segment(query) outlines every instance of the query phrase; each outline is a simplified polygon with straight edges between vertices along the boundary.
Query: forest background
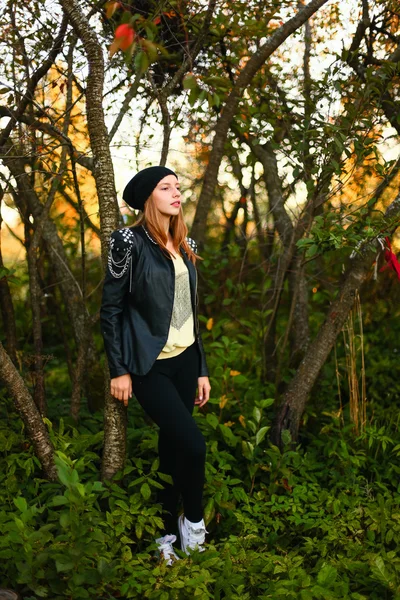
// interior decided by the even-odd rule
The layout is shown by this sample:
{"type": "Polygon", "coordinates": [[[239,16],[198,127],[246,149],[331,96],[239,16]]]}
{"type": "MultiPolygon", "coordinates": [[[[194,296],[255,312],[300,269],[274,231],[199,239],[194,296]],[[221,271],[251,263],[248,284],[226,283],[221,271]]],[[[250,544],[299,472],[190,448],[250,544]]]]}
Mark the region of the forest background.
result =
{"type": "Polygon", "coordinates": [[[400,10],[397,1],[263,0],[245,2],[162,0],[116,2],[64,0],[6,0],[0,10],[0,153],[1,157],[0,336],[1,419],[0,424],[0,585],[16,590],[24,600],[73,598],[213,598],[400,599],[400,544],[399,321],[400,269],[397,259],[400,200],[400,10]],[[111,231],[134,223],[138,216],[120,201],[122,187],[135,171],[151,164],[166,164],[178,172],[184,194],[184,215],[203,258],[199,268],[203,338],[211,374],[212,398],[195,416],[208,442],[205,518],[209,532],[207,552],[180,560],[171,569],[154,559],[154,539],[160,527],[160,507],[154,503],[155,490],[163,485],[156,456],[157,432],[132,399],[128,410],[109,396],[109,376],[99,328],[101,290],[111,231]]]}

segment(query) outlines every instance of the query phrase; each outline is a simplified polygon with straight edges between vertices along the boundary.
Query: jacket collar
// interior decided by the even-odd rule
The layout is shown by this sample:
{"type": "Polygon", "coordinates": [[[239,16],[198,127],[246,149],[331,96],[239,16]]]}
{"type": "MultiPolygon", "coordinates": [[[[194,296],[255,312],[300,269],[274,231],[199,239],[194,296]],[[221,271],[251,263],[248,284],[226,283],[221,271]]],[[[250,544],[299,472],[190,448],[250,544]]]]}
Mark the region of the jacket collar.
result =
{"type": "MultiPolygon", "coordinates": [[[[144,225],[142,224],[141,226],[149,240],[154,244],[158,245],[158,243],[153,239],[144,225]]],[[[186,252],[182,249],[185,255],[186,257],[186,252]]]]}
{"type": "Polygon", "coordinates": [[[141,225],[141,226],[149,240],[153,243],[157,245],[158,245],[156,241],[152,238],[147,230],[144,225],[141,225]]]}

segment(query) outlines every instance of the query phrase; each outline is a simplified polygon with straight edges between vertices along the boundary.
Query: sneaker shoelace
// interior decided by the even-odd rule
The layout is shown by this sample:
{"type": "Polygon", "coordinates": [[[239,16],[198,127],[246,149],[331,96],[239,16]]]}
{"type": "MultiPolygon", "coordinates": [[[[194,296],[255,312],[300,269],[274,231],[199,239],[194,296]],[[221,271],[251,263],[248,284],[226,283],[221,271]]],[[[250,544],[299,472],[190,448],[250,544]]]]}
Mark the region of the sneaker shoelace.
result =
{"type": "Polygon", "coordinates": [[[168,565],[171,566],[175,560],[179,560],[179,558],[176,554],[172,545],[177,539],[175,535],[166,535],[166,536],[156,539],[156,541],[160,555],[166,560],[168,565]]]}
{"type": "Polygon", "coordinates": [[[194,548],[198,547],[199,551],[204,551],[202,545],[205,541],[205,534],[209,532],[203,527],[196,529],[190,526],[187,526],[188,536],[188,544],[187,544],[190,548],[194,548]]]}

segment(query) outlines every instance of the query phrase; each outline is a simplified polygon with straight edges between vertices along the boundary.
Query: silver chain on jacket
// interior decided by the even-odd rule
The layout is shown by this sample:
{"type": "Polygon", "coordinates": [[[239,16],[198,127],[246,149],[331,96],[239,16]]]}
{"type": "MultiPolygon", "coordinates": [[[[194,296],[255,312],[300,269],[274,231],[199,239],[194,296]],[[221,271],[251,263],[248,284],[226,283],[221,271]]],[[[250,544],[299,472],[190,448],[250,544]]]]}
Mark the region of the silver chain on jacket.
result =
{"type": "Polygon", "coordinates": [[[129,292],[131,291],[132,273],[132,261],[131,259],[134,240],[134,235],[130,229],[127,228],[118,230],[122,237],[122,241],[128,243],[125,253],[120,260],[115,260],[113,253],[114,249],[118,251],[120,247],[114,248],[116,240],[111,236],[110,245],[108,256],[108,267],[110,272],[113,277],[119,279],[125,274],[129,266],[131,267],[129,292]],[[118,273],[114,268],[121,269],[118,273]]]}

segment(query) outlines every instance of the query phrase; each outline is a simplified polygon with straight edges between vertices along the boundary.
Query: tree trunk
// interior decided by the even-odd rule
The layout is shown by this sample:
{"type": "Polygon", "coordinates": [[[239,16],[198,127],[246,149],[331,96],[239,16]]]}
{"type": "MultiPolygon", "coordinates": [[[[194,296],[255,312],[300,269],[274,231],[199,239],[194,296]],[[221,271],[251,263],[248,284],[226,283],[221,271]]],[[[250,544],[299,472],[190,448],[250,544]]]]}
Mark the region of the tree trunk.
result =
{"type": "Polygon", "coordinates": [[[281,179],[278,172],[278,167],[276,154],[272,148],[270,142],[262,145],[250,144],[255,155],[263,166],[263,176],[268,194],[269,208],[273,215],[276,229],[278,233],[282,243],[285,247],[289,244],[293,231],[293,224],[285,208],[285,200],[283,196],[281,179]]]}
{"type": "Polygon", "coordinates": [[[301,252],[301,255],[296,254],[290,270],[289,279],[289,286],[291,298],[294,303],[293,318],[290,334],[291,346],[289,367],[293,368],[297,368],[305,354],[310,340],[308,300],[307,284],[305,276],[305,269],[302,263],[303,257],[301,252]]]}
{"type": "Polygon", "coordinates": [[[45,393],[44,366],[43,357],[42,320],[41,309],[41,305],[42,295],[37,271],[36,248],[29,248],[27,255],[28,263],[29,283],[30,303],[32,314],[33,348],[34,354],[32,364],[33,387],[34,391],[33,393],[34,401],[41,415],[45,416],[47,412],[47,407],[45,393]]]}
{"type": "MultiPolygon", "coordinates": [[[[116,195],[113,167],[109,145],[109,137],[105,122],[103,106],[104,65],[103,50],[93,29],[76,0],[60,0],[60,3],[68,17],[76,34],[82,42],[87,59],[89,68],[86,91],[86,102],[89,137],[94,160],[93,174],[95,181],[99,204],[103,267],[105,272],[107,266],[108,240],[111,233],[118,226],[119,216],[119,210],[116,195]]],[[[126,448],[126,410],[123,404],[111,397],[109,377],[106,369],[105,375],[104,448],[102,474],[104,478],[109,479],[124,466],[126,448]]]]}
{"type": "MultiPolygon", "coordinates": [[[[272,441],[277,445],[282,445],[282,430],[289,430],[293,441],[297,439],[300,422],[310,392],[344,324],[353,305],[356,293],[360,288],[366,277],[377,252],[377,243],[371,243],[364,246],[352,260],[346,272],[336,300],[332,304],[325,321],[314,340],[309,347],[295,375],[283,397],[274,425],[272,433],[272,441]]],[[[398,216],[400,212],[400,194],[385,212],[388,220],[398,216]]]]}
{"type": "MultiPolygon", "coordinates": [[[[6,342],[6,349],[13,363],[17,366],[17,337],[14,308],[8,281],[7,276],[0,276],[0,309],[2,317],[4,331],[6,342]]],[[[1,246],[1,229],[2,225],[1,206],[0,207],[0,270],[5,266],[3,262],[1,246]]],[[[0,206],[1,204],[1,198],[0,200],[0,206]]]]}
{"type": "Polygon", "coordinates": [[[41,463],[45,476],[50,480],[57,480],[57,474],[54,462],[54,449],[49,438],[48,433],[38,410],[24,382],[1,343],[0,344],[0,378],[4,383],[7,390],[14,402],[16,408],[20,416],[24,423],[26,431],[34,447],[35,453],[41,463]]]}

